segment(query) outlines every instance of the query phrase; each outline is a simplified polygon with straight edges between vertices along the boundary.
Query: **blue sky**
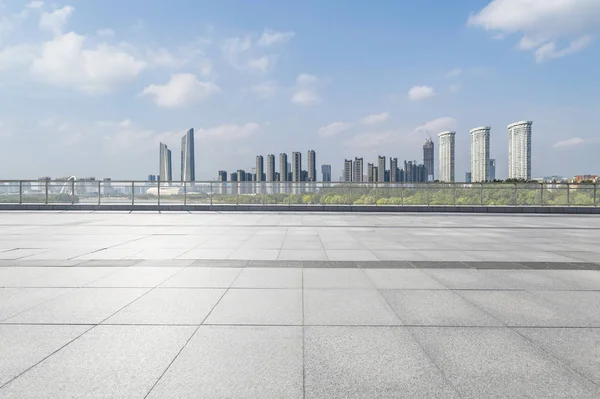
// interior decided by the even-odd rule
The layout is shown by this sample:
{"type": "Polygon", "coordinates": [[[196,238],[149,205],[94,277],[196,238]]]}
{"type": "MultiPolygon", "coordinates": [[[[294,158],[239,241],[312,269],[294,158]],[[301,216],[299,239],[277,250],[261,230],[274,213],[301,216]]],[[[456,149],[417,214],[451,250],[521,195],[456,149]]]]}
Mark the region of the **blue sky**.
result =
{"type": "Polygon", "coordinates": [[[507,176],[507,124],[521,120],[533,120],[533,175],[600,173],[598,158],[600,147],[597,116],[600,110],[598,68],[600,48],[594,37],[600,32],[600,2],[591,0],[468,0],[376,1],[185,1],[117,0],[56,2],[0,0],[0,179],[71,175],[139,179],[158,172],[158,142],[165,141],[174,152],[174,176],[178,176],[180,138],[190,126],[196,129],[197,178],[214,180],[218,170],[251,169],[258,154],[316,150],[318,164],[332,164],[334,180],[340,175],[344,159],[362,155],[366,162],[375,162],[378,154],[422,161],[422,145],[426,137],[449,129],[457,131],[457,177],[469,170],[469,129],[483,125],[492,126],[491,153],[497,160],[497,176],[507,176]]]}

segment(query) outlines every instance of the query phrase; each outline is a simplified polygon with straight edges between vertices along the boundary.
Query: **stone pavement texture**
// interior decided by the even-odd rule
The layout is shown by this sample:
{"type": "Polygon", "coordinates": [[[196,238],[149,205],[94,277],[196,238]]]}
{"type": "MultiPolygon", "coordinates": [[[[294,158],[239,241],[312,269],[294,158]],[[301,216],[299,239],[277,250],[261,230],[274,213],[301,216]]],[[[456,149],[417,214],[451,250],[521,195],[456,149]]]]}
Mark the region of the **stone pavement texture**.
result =
{"type": "Polygon", "coordinates": [[[476,215],[428,214],[128,213],[0,212],[0,398],[332,398],[459,397],[599,398],[600,392],[600,218],[593,216],[476,215]]]}

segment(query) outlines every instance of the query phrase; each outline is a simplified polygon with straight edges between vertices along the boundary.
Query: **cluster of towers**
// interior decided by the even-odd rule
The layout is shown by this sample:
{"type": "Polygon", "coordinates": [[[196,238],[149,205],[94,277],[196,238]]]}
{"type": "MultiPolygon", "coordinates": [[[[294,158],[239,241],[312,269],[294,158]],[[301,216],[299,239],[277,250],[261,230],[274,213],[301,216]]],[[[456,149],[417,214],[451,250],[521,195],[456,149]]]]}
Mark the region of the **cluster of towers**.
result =
{"type": "MultiPolygon", "coordinates": [[[[302,169],[302,154],[299,152],[292,152],[291,162],[288,162],[288,157],[287,153],[279,153],[279,169],[276,168],[276,158],[274,154],[267,155],[267,166],[265,171],[264,157],[261,155],[256,156],[256,165],[250,173],[240,169],[228,175],[226,171],[222,170],[218,172],[218,180],[223,181],[242,182],[246,181],[265,182],[317,182],[316,153],[313,149],[308,152],[308,169],[302,169]]],[[[331,179],[331,173],[329,168],[329,182],[331,179]]]]}
{"type": "MultiPolygon", "coordinates": [[[[181,146],[181,181],[195,181],[195,162],[194,139],[194,129],[189,129],[187,133],[182,137],[181,146]]],[[[159,175],[158,179],[166,182],[170,182],[173,180],[172,171],[172,163],[171,152],[166,144],[160,143],[159,175]]]]}

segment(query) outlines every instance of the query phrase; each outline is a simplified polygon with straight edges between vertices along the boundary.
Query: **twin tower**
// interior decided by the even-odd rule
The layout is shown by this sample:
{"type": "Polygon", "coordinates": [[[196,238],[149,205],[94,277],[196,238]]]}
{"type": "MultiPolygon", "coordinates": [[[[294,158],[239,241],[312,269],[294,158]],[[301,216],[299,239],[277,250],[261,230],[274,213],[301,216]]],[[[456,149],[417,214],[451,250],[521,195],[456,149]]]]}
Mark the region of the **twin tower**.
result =
{"type": "MultiPolygon", "coordinates": [[[[195,181],[195,174],[194,129],[190,129],[182,138],[181,151],[181,181],[195,181]]],[[[159,178],[161,181],[172,182],[172,169],[171,150],[169,150],[166,144],[160,143],[159,178]]]]}

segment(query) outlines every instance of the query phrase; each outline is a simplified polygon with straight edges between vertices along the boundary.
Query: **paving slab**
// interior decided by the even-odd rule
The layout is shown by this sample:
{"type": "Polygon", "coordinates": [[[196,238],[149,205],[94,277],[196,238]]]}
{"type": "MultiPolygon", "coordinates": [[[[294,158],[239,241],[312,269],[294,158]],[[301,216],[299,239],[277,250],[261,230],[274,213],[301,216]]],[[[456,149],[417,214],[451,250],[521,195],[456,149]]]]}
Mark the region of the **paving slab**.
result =
{"type": "Polygon", "coordinates": [[[58,297],[70,291],[68,288],[0,288],[0,322],[4,321],[9,318],[43,303],[50,300],[58,297]]]}
{"type": "Polygon", "coordinates": [[[242,270],[241,268],[225,267],[189,267],[181,271],[162,283],[161,287],[197,288],[229,288],[233,282],[242,270]]]}
{"type": "Polygon", "coordinates": [[[104,278],[98,279],[88,285],[90,287],[121,287],[152,288],[159,285],[175,275],[184,268],[172,267],[129,267],[123,269],[104,278]]]}
{"type": "Polygon", "coordinates": [[[446,287],[421,270],[409,269],[368,269],[364,271],[365,275],[370,279],[376,288],[381,289],[448,289],[446,287]]]}
{"type": "Polygon", "coordinates": [[[245,268],[236,278],[232,285],[233,288],[294,288],[298,289],[302,288],[302,276],[303,272],[302,268],[245,268]]]}
{"type": "Polygon", "coordinates": [[[364,273],[364,271],[357,268],[353,269],[332,269],[330,268],[326,269],[308,268],[304,270],[303,280],[304,278],[304,288],[350,288],[365,289],[374,288],[374,286],[364,273]]]}

